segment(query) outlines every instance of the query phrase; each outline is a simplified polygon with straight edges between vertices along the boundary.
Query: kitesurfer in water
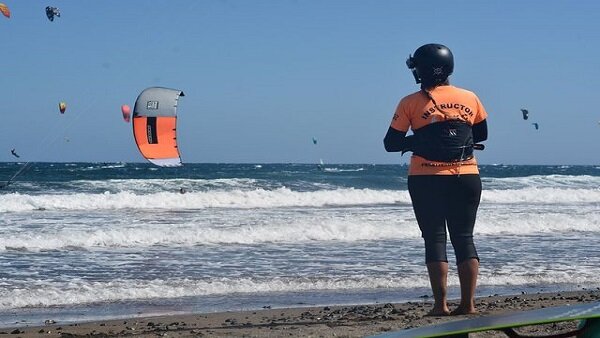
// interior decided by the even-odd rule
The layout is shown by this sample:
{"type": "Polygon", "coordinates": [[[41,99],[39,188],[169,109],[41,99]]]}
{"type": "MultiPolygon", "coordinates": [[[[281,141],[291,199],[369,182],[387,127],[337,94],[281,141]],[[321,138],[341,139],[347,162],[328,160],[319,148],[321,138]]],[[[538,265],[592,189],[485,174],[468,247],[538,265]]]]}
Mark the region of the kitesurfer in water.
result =
{"type": "Polygon", "coordinates": [[[403,98],[398,105],[384,140],[385,149],[389,152],[403,152],[412,151],[408,176],[408,187],[415,215],[425,243],[425,258],[435,304],[429,315],[469,314],[476,312],[474,298],[479,268],[479,259],[473,240],[473,232],[482,189],[477,163],[473,153],[474,148],[483,149],[482,145],[475,144],[487,139],[487,114],[480,100],[473,92],[450,85],[448,77],[453,72],[454,64],[453,55],[447,47],[439,44],[427,44],[418,48],[406,62],[417,83],[422,85],[420,90],[403,98]],[[460,305],[450,313],[447,303],[447,288],[448,262],[446,252],[446,226],[454,249],[461,291],[460,305]],[[414,134],[405,136],[410,129],[414,134]]]}

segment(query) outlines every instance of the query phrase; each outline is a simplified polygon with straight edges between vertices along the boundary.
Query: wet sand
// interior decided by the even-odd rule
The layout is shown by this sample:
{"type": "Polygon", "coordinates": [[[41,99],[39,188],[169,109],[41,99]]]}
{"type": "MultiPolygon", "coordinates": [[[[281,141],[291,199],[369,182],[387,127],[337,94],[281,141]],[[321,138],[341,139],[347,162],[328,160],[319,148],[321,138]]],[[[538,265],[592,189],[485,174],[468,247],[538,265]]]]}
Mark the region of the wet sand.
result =
{"type": "MultiPolygon", "coordinates": [[[[600,290],[583,290],[574,292],[523,294],[511,296],[494,296],[477,298],[476,304],[479,314],[473,315],[435,317],[425,316],[432,306],[431,301],[385,304],[307,307],[234,312],[136,318],[80,323],[61,324],[60,322],[34,327],[0,328],[0,336],[15,337],[200,337],[362,337],[387,332],[486,315],[518,311],[532,310],[546,307],[596,302],[600,301],[600,290]]],[[[531,334],[554,333],[576,329],[577,321],[558,324],[549,324],[519,329],[520,333],[531,334]]],[[[495,332],[486,332],[470,335],[474,337],[506,337],[503,333],[495,332]]],[[[456,300],[449,303],[451,310],[457,306],[456,300]]]]}

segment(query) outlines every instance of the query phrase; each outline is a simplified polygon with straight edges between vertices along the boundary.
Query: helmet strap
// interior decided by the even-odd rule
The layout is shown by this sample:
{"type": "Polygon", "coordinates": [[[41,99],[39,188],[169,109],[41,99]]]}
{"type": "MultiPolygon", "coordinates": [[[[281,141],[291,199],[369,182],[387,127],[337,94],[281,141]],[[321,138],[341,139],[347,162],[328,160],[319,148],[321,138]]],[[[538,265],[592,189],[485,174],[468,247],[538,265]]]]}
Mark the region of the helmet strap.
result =
{"type": "Polygon", "coordinates": [[[421,83],[422,82],[420,77],[419,76],[417,71],[416,68],[415,68],[411,69],[411,70],[417,84],[421,83]]]}

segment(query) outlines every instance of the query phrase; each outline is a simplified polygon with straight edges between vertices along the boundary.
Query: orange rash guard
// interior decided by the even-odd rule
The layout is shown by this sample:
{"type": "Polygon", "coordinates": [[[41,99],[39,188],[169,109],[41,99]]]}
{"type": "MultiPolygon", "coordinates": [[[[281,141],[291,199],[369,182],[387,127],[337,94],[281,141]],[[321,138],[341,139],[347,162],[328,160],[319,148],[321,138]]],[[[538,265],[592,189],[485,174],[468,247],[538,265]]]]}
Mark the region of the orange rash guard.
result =
{"type": "MultiPolygon", "coordinates": [[[[436,109],[434,103],[421,91],[408,95],[401,100],[396,110],[390,126],[394,129],[406,133],[409,129],[417,130],[431,123],[459,119],[471,125],[479,123],[487,118],[487,113],[479,99],[473,92],[450,85],[443,85],[430,90],[430,94],[434,99],[439,109],[436,109]]],[[[475,157],[461,162],[435,162],[416,155],[412,155],[408,175],[442,175],[475,174],[479,173],[475,157]]]]}

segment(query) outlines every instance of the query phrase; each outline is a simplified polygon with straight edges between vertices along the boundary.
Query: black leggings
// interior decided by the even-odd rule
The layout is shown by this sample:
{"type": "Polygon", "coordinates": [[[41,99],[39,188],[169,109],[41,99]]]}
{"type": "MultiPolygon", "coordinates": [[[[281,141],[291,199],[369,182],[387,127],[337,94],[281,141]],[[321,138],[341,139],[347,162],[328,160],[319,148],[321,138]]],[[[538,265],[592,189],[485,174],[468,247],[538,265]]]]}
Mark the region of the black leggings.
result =
{"type": "Polygon", "coordinates": [[[458,264],[468,259],[474,258],[479,260],[473,240],[473,231],[482,190],[480,176],[475,174],[457,176],[451,175],[408,175],[408,187],[417,221],[425,242],[426,263],[433,262],[447,262],[446,247],[446,224],[448,229],[458,264]]]}

